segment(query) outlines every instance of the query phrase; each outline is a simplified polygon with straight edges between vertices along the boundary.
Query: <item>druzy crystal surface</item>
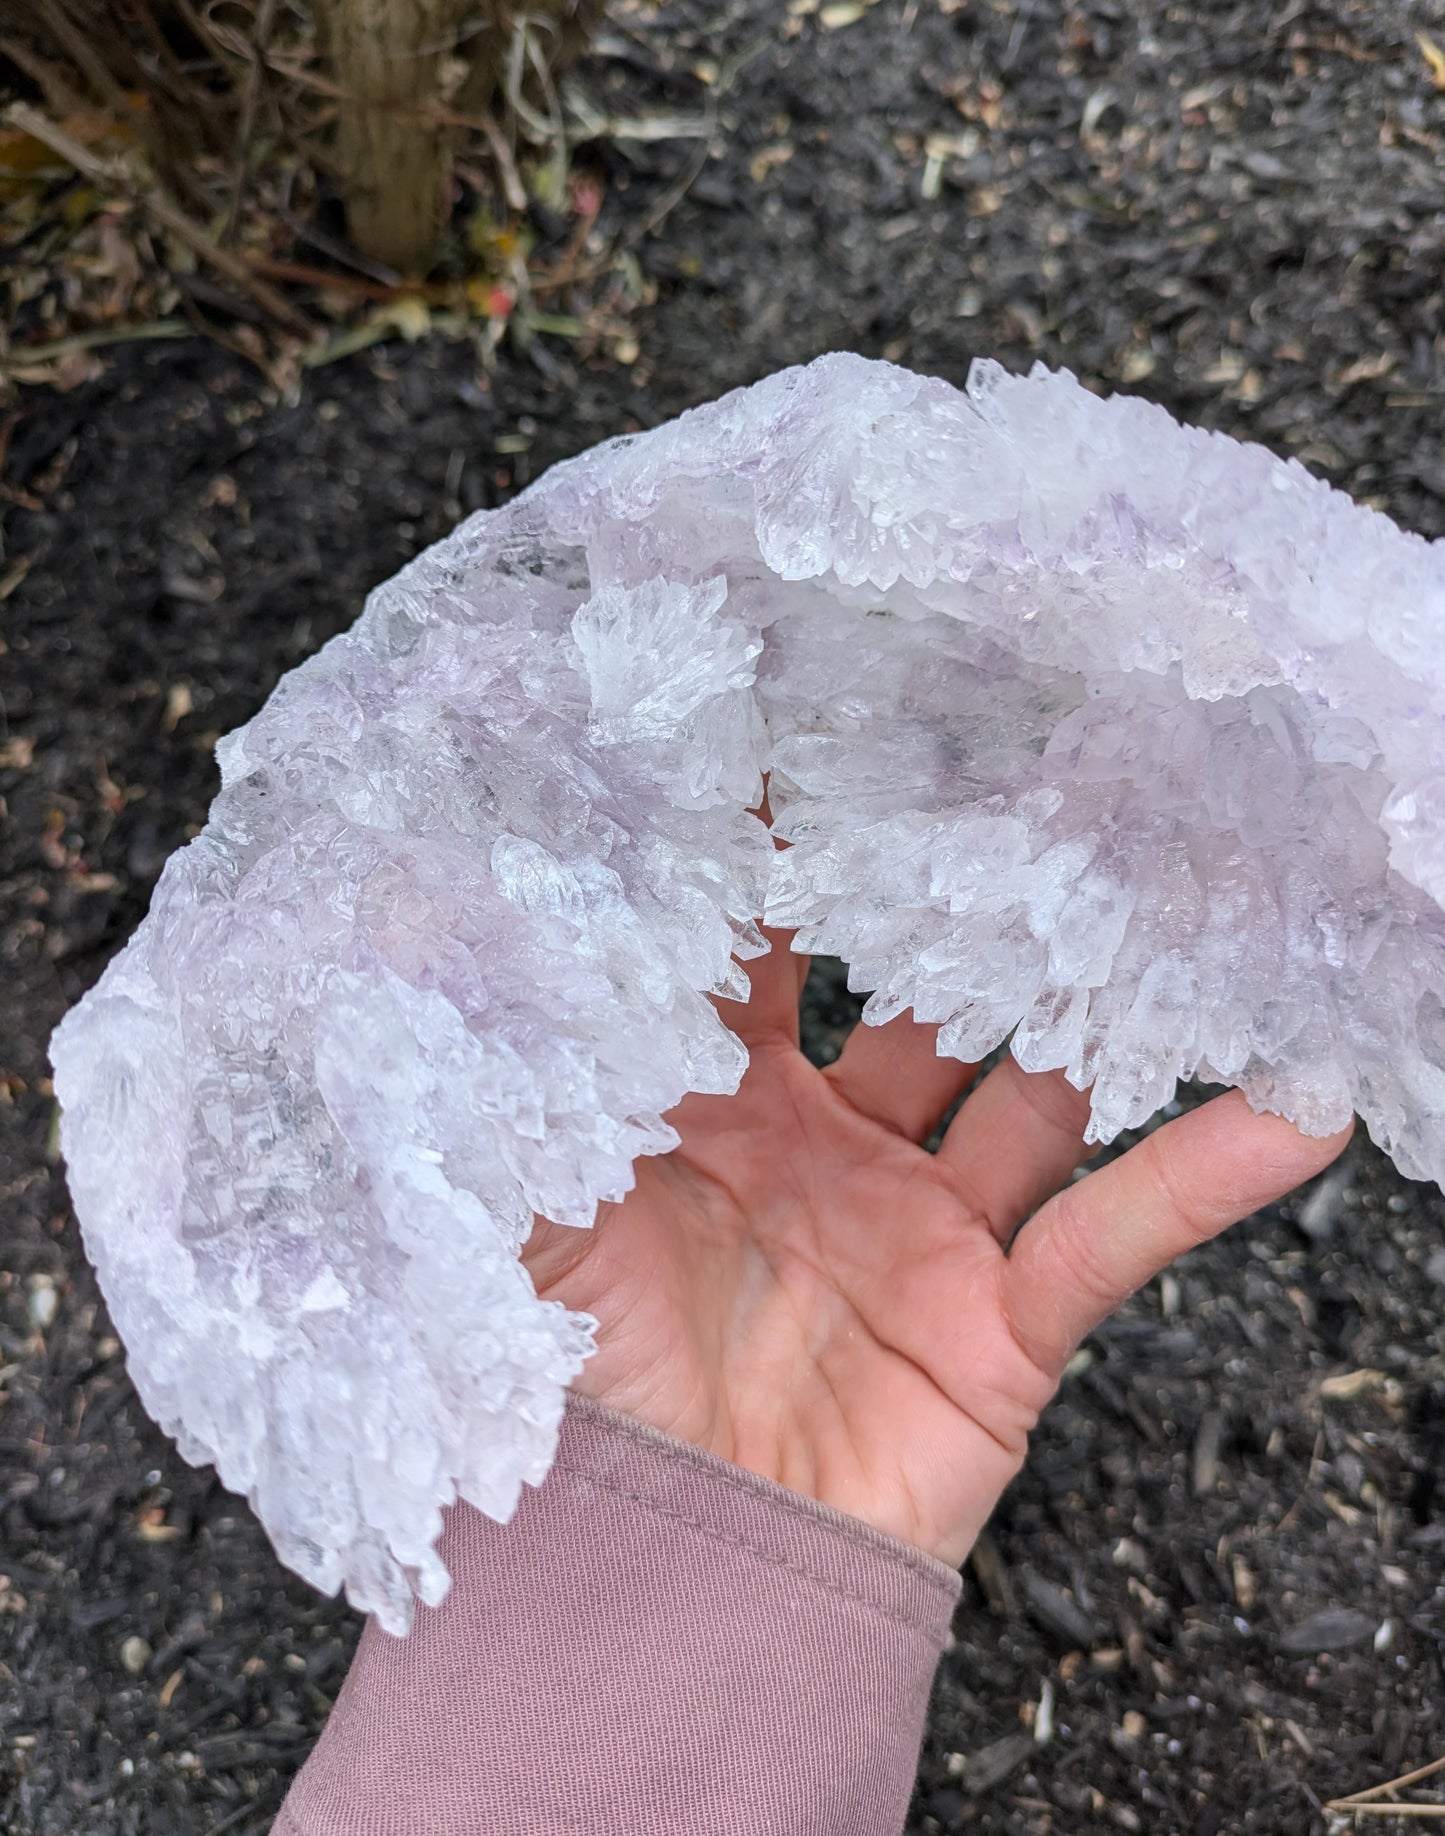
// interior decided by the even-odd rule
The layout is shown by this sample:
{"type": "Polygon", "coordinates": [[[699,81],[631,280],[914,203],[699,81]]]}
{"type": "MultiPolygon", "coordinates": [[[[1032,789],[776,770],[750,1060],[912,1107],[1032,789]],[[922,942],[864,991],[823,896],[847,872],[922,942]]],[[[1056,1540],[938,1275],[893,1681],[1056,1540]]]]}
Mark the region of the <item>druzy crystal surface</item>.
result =
{"type": "Polygon", "coordinates": [[[942,1026],[939,1050],[973,1060],[1008,1037],[1020,1062],[1092,1087],[1092,1138],[1145,1122],[1184,1074],[1225,1082],[1318,1133],[1358,1112],[1407,1175],[1445,1173],[1445,548],[1413,537],[1265,451],[1181,426],[1137,399],[1099,400],[1067,376],[975,365],[966,392],[883,365],[834,355],[560,466],[503,510],[474,516],[373,595],[356,626],[286,678],[254,720],[221,744],[222,787],[205,831],[167,864],[147,921],[54,1040],[73,1195],[144,1400],[183,1448],[252,1499],[286,1562],[400,1629],[447,1585],[433,1546],[443,1506],[459,1495],[499,1518],[548,1469],[565,1386],[589,1351],[591,1322],[538,1301],[518,1258],[535,1212],[578,1227],[631,1185],[633,1160],[674,1143],[665,1115],[686,1091],[735,1089],[746,1057],[706,996],[741,997],[761,917],[848,961],[874,1022],[905,1011],[942,1026]],[[781,853],[752,813],[766,770],[781,853]]]}

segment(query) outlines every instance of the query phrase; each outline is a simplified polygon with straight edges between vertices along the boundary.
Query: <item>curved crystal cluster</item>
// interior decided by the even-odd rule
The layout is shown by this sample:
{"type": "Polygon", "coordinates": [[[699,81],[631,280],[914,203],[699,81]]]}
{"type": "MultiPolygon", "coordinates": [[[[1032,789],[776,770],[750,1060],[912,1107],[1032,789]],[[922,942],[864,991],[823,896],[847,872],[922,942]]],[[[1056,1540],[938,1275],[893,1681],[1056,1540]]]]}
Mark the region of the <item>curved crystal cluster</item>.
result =
{"type": "Polygon", "coordinates": [[[966,392],[884,365],[833,355],[560,466],[504,510],[473,517],[372,596],[358,624],[285,679],[255,719],[221,744],[222,788],[205,831],[166,866],[147,922],[54,1039],[73,1197],[144,1400],[186,1453],[250,1496],[285,1562],[399,1628],[447,1587],[433,1547],[443,1506],[459,1495],[499,1518],[549,1466],[564,1388],[590,1349],[592,1322],[538,1301],[518,1258],[535,1212],[580,1227],[631,1184],[633,1160],[675,1142],[664,1116],[686,1091],[735,1089],[746,1058],[707,996],[742,997],[760,916],[845,959],[876,1023],[907,1009],[941,1027],[939,1050],[973,1060],[1008,1038],[1026,1068],[1059,1067],[1092,1092],[1094,1140],[1145,1121],[1184,1075],[1220,1081],[1322,1133],[1357,1109],[1406,1174],[1439,1178],[1445,1167],[1445,555],[1261,449],[1178,426],[1158,407],[1094,397],[1068,376],[975,365],[966,392]],[[781,853],[753,814],[766,771],[781,853]]]}

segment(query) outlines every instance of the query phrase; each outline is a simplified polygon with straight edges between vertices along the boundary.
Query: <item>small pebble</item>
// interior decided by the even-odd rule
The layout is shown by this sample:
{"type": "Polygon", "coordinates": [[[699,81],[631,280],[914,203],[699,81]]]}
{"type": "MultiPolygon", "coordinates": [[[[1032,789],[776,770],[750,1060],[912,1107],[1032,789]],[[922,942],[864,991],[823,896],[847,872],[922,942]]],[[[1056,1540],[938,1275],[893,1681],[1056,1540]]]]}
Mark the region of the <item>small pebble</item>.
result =
{"type": "Polygon", "coordinates": [[[119,1647],[119,1655],[122,1666],[131,1675],[138,1676],[144,1672],[150,1660],[152,1653],[149,1643],[141,1636],[133,1635],[126,1638],[119,1647]]]}
{"type": "Polygon", "coordinates": [[[1299,1205],[1295,1215],[1297,1224],[1304,1234],[1317,1243],[1327,1242],[1332,1236],[1339,1219],[1349,1203],[1348,1174],[1337,1168],[1326,1173],[1299,1205]]]}
{"type": "Polygon", "coordinates": [[[38,1274],[30,1279],[27,1309],[31,1324],[37,1331],[44,1331],[53,1324],[59,1310],[59,1295],[52,1277],[38,1274]]]}
{"type": "Polygon", "coordinates": [[[1027,1606],[1037,1622],[1067,1645],[1088,1649],[1099,1641],[1099,1630],[1089,1615],[1085,1612],[1058,1587],[1033,1571],[1025,1569],[1022,1575],[1022,1589],[1027,1606]]]}

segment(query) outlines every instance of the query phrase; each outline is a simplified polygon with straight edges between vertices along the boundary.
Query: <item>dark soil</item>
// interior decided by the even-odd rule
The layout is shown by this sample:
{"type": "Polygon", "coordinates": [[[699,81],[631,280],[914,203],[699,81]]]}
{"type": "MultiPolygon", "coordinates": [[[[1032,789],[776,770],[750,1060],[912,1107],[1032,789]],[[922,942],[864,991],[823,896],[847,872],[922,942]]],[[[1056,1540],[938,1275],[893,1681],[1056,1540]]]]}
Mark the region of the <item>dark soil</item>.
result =
{"type": "MultiPolygon", "coordinates": [[[[1136,388],[1190,418],[1270,443],[1428,535],[1445,528],[1443,300],[1445,107],[1414,34],[1445,34],[1437,0],[1249,0],[1199,7],[1121,0],[880,0],[856,18],[763,0],[687,1],[617,10],[584,80],[617,113],[699,111],[709,76],[719,109],[716,152],[659,232],[640,241],[639,355],[629,369],[551,338],[482,372],[467,345],[390,346],[307,375],[298,403],[276,404],[242,362],[203,342],[120,347],[80,390],[27,397],[7,455],[0,745],[0,951],[5,1027],[0,1046],[0,1395],[0,1824],[28,1836],[260,1832],[324,1719],[346,1666],[356,1621],[279,1570],[246,1507],[182,1464],[137,1405],[79,1243],[56,1158],[45,1039],[141,917],[161,861],[205,818],[215,735],[249,716],[280,675],[355,616],[365,590],[473,506],[495,502],[562,455],[834,346],[886,355],[961,381],[973,353],[1070,366],[1093,385],[1136,388]]],[[[916,1832],[1320,1832],[1322,1801],[1444,1754],[1445,1202],[1359,1146],[1342,1177],[1193,1257],[1089,1343],[975,1562],[941,1675],[910,1828],[916,1832]]],[[[693,144],[628,142],[581,149],[608,184],[607,225],[637,224],[685,168],[693,144]]],[[[826,1054],[854,1012],[834,975],[814,987],[810,1038],[826,1054]]]]}

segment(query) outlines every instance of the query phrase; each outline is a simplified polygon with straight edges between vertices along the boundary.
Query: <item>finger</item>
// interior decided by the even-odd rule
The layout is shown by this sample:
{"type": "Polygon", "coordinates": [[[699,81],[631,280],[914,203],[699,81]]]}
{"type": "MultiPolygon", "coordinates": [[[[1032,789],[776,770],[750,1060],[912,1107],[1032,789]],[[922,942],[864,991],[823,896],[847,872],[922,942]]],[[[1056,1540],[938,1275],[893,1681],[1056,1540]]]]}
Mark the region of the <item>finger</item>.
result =
{"type": "Polygon", "coordinates": [[[1000,1244],[1006,1246],[1020,1223],[1063,1186],[1077,1166],[1092,1152],[1083,1141],[1089,1114],[1089,1095],[1070,1086],[1061,1071],[1027,1073],[1009,1055],[983,1079],[961,1108],[944,1137],[937,1157],[938,1165],[962,1203],[984,1219],[1000,1244]]]}
{"type": "MultiPolygon", "coordinates": [[[[750,991],[744,1006],[730,1001],[718,1010],[726,1025],[749,1047],[770,1040],[780,1040],[797,1049],[800,1042],[799,1004],[811,961],[808,955],[790,951],[794,932],[759,926],[771,949],[766,956],[749,959],[745,966],[750,991]]],[[[770,828],[772,819],[768,795],[768,777],[764,775],[762,800],[754,812],[770,828]]],[[[782,849],[789,845],[774,837],[774,848],[782,849]]]]}
{"type": "Polygon", "coordinates": [[[790,951],[794,932],[760,926],[771,947],[767,955],[750,959],[743,965],[750,984],[747,1002],[723,1001],[717,1007],[725,1023],[749,1048],[767,1041],[784,1041],[796,1048],[799,1043],[799,1001],[808,972],[810,957],[790,951]]]}
{"type": "Polygon", "coordinates": [[[1157,1130],[1122,1157],[1066,1189],[1044,1207],[1021,1234],[1004,1266],[1004,1301],[1017,1340],[1038,1366],[1059,1375],[1076,1346],[1126,1299],[1174,1259],[1315,1176],[1344,1149],[1352,1130],[1326,1137],[1306,1137],[1279,1116],[1253,1113],[1241,1092],[1232,1091],[1157,1130]]]}
{"type": "Polygon", "coordinates": [[[937,1026],[916,1023],[909,1011],[878,1027],[860,1023],[853,1029],[838,1059],[824,1070],[824,1076],[856,1111],[919,1144],[927,1140],[947,1111],[973,1081],[978,1066],[936,1055],[937,1026]]]}

